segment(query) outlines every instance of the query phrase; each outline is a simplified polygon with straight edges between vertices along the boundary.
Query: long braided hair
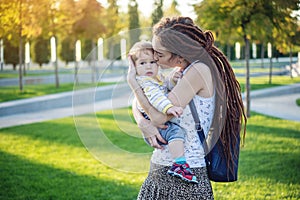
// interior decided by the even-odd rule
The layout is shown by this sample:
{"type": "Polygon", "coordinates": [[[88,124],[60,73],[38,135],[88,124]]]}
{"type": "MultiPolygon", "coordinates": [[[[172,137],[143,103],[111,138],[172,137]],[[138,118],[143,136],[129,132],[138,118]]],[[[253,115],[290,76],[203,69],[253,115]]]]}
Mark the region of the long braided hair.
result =
{"type": "MultiPolygon", "coordinates": [[[[212,126],[215,132],[218,129],[220,139],[223,144],[228,166],[230,162],[234,162],[231,152],[233,146],[240,142],[240,133],[242,125],[244,122],[243,137],[243,142],[245,137],[247,120],[241,95],[241,90],[240,85],[236,78],[232,68],[229,63],[226,57],[214,44],[214,38],[211,31],[203,31],[188,17],[175,17],[171,18],[164,18],[153,27],[153,35],[159,39],[161,44],[174,55],[178,55],[182,57],[190,63],[191,63],[197,60],[206,64],[210,69],[213,76],[213,84],[215,85],[216,95],[216,107],[212,126]]],[[[234,152],[233,156],[237,156],[237,152],[234,152]]]]}

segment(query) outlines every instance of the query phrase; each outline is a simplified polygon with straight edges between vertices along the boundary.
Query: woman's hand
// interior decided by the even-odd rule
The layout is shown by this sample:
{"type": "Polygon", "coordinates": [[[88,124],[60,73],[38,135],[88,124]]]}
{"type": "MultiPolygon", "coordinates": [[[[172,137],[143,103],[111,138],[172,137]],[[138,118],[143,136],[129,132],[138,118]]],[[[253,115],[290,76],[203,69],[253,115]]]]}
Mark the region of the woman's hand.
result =
{"type": "MultiPolygon", "coordinates": [[[[158,130],[157,127],[152,124],[150,120],[146,120],[140,120],[138,124],[139,127],[143,134],[143,135],[148,141],[152,147],[160,149],[164,149],[163,148],[158,142],[159,141],[164,144],[167,144],[167,141],[164,140],[158,130]]],[[[158,127],[164,129],[168,127],[165,125],[164,125],[160,125],[162,126],[158,127]]]]}
{"type": "Polygon", "coordinates": [[[176,70],[172,72],[171,77],[172,77],[172,81],[176,84],[178,81],[178,80],[182,78],[183,74],[181,69],[180,68],[176,69],[176,70]]]}
{"type": "Polygon", "coordinates": [[[137,101],[135,98],[132,103],[132,109],[133,115],[138,126],[142,132],[144,137],[148,139],[148,141],[152,147],[160,149],[164,148],[162,146],[158,144],[158,140],[159,141],[165,144],[167,143],[161,136],[157,128],[162,128],[162,129],[166,128],[166,125],[162,125],[158,126],[159,127],[153,125],[150,120],[145,119],[140,112],[137,107],[137,101]]]}
{"type": "Polygon", "coordinates": [[[127,76],[127,81],[130,86],[132,86],[132,82],[135,81],[136,83],[136,69],[133,61],[131,56],[129,54],[128,59],[129,64],[127,76]]]}

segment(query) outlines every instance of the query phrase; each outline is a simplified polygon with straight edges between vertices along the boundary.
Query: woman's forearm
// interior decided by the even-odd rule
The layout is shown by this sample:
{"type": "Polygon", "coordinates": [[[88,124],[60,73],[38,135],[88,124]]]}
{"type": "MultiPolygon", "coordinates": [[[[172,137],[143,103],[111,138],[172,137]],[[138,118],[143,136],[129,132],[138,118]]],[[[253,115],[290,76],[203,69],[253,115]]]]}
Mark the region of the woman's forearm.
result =
{"type": "Polygon", "coordinates": [[[152,125],[150,120],[145,119],[143,115],[140,112],[137,107],[137,103],[136,99],[134,99],[132,105],[132,110],[134,118],[136,121],[138,126],[142,132],[145,138],[148,138],[157,134],[158,134],[158,131],[156,127],[152,125]]]}

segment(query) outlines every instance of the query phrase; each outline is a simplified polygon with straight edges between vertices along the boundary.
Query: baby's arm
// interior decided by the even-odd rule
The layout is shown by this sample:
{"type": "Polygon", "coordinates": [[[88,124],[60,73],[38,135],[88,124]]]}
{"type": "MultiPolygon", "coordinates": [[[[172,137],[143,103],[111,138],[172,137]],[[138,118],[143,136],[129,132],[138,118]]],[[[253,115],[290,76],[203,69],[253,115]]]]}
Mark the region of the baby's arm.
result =
{"type": "Polygon", "coordinates": [[[148,77],[140,77],[136,79],[138,80],[138,82],[143,89],[145,95],[151,104],[159,111],[163,113],[167,113],[167,110],[172,107],[173,107],[173,105],[170,100],[166,97],[165,93],[161,90],[155,80],[148,77]]]}

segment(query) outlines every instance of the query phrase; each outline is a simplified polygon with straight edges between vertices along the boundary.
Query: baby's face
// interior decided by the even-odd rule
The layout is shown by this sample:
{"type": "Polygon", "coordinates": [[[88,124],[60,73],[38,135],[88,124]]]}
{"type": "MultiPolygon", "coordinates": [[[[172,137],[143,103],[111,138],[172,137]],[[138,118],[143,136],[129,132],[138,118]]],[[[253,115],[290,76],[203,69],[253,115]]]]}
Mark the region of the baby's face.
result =
{"type": "Polygon", "coordinates": [[[137,75],[142,76],[149,76],[154,78],[157,76],[158,72],[158,66],[154,57],[153,53],[147,52],[148,53],[141,52],[138,59],[137,58],[136,63],[135,61],[136,67],[137,75]]]}

